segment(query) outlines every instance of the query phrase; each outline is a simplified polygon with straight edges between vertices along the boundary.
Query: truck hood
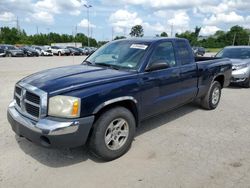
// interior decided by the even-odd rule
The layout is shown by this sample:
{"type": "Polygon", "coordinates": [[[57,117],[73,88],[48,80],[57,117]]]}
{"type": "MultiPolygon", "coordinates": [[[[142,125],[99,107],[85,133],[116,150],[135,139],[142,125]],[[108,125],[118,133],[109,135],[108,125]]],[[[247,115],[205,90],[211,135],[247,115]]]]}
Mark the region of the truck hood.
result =
{"type": "Polygon", "coordinates": [[[47,70],[33,74],[21,80],[21,82],[27,83],[51,94],[57,94],[73,90],[82,88],[114,81],[114,80],[122,78],[132,74],[134,72],[121,71],[99,67],[83,65],[76,65],[72,66],[69,66],[56,68],[47,70]]]}

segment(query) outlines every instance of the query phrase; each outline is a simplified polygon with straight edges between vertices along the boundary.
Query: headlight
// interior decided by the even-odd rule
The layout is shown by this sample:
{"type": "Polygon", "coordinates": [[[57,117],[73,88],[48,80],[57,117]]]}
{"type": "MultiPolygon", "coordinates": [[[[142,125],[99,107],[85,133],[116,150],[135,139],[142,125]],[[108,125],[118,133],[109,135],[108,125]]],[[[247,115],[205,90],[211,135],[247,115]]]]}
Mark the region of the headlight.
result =
{"type": "Polygon", "coordinates": [[[242,64],[238,65],[233,65],[232,69],[235,70],[239,70],[247,67],[249,65],[245,64],[242,64]]]}
{"type": "Polygon", "coordinates": [[[76,118],[80,116],[81,102],[80,98],[73,97],[67,96],[54,96],[56,97],[51,97],[49,100],[49,107],[48,114],[51,116],[69,118],[76,118]]]}

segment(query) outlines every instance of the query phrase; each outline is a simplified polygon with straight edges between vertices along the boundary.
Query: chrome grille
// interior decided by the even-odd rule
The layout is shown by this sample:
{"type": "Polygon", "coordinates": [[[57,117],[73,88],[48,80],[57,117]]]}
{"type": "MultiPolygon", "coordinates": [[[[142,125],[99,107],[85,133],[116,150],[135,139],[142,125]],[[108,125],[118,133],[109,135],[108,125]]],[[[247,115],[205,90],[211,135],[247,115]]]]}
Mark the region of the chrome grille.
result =
{"type": "Polygon", "coordinates": [[[41,90],[30,85],[22,83],[19,83],[15,88],[15,93],[14,98],[16,103],[16,107],[19,112],[24,115],[34,120],[37,120],[43,116],[45,116],[47,111],[46,112],[47,104],[47,94],[41,90]]]}

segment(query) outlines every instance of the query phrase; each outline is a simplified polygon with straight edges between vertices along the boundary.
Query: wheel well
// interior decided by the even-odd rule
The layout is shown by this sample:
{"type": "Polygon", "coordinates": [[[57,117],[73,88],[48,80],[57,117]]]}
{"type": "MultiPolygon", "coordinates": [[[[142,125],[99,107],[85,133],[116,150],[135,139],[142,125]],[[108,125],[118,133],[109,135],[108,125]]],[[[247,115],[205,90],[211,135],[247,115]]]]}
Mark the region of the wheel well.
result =
{"type": "Polygon", "coordinates": [[[121,101],[110,104],[104,107],[96,113],[95,117],[95,121],[99,118],[101,114],[102,114],[110,109],[115,108],[113,107],[121,106],[125,108],[126,108],[131,111],[131,112],[134,116],[136,121],[136,126],[138,126],[139,122],[138,112],[136,104],[131,100],[123,100],[125,101],[121,101]]]}
{"type": "Polygon", "coordinates": [[[217,76],[214,80],[214,81],[218,81],[221,85],[222,89],[224,85],[224,76],[222,75],[219,76],[217,76]]]}

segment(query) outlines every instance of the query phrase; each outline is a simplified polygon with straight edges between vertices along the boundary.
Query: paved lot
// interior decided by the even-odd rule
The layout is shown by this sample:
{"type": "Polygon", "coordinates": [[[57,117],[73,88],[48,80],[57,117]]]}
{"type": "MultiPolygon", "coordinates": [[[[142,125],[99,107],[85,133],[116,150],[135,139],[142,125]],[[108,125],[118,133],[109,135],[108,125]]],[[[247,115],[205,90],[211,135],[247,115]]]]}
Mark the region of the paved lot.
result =
{"type": "Polygon", "coordinates": [[[233,188],[250,187],[250,90],[233,87],[224,89],[222,99],[218,108],[213,111],[202,110],[195,105],[187,105],[176,110],[159,116],[142,123],[131,149],[126,155],[112,162],[103,163],[90,156],[85,148],[67,149],[48,149],[37,146],[22,138],[15,137],[6,118],[6,109],[13,96],[13,90],[15,82],[27,75],[43,69],[80,63],[84,57],[41,57],[37,58],[0,58],[0,181],[0,187],[28,187],[32,188],[47,187],[106,187],[110,188],[117,187],[168,187],[172,188],[177,187],[199,188],[204,187],[233,188]]]}

